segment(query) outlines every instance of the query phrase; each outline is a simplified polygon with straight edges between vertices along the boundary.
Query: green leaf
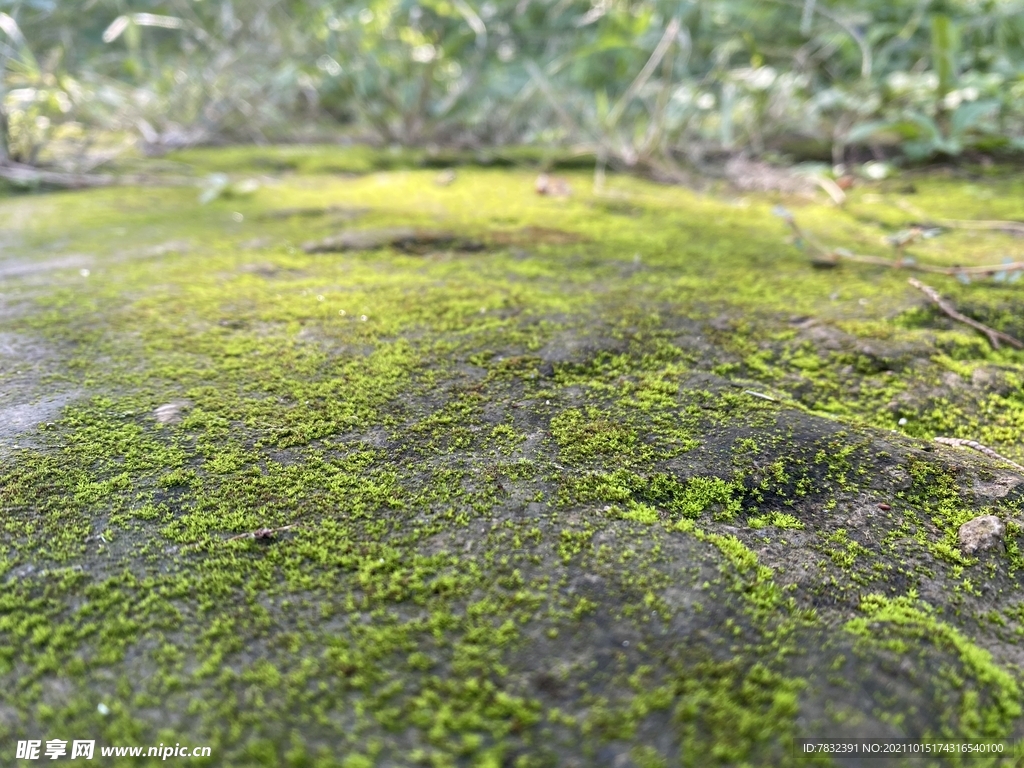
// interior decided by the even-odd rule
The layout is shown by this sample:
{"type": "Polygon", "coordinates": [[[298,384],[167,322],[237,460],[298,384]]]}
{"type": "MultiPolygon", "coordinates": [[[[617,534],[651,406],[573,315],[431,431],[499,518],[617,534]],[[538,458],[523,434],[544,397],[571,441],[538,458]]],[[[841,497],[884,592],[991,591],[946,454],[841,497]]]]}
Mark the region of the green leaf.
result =
{"type": "Polygon", "coordinates": [[[985,100],[965,103],[961,104],[952,115],[950,123],[951,135],[957,137],[961,137],[968,131],[985,129],[990,131],[996,127],[990,124],[985,126],[985,121],[994,116],[1000,108],[1000,104],[994,100],[985,100]]]}
{"type": "Polygon", "coordinates": [[[920,129],[918,136],[923,140],[928,140],[935,144],[943,142],[943,136],[940,128],[934,119],[929,116],[922,113],[914,112],[907,115],[907,121],[920,129]]]}
{"type": "Polygon", "coordinates": [[[604,124],[607,120],[610,109],[609,99],[606,89],[598,89],[595,93],[595,103],[596,115],[600,123],[604,124]]]}
{"type": "Polygon", "coordinates": [[[879,133],[892,130],[895,124],[891,121],[879,120],[862,123],[854,126],[847,134],[845,138],[846,143],[851,144],[856,144],[869,139],[879,133]]]}

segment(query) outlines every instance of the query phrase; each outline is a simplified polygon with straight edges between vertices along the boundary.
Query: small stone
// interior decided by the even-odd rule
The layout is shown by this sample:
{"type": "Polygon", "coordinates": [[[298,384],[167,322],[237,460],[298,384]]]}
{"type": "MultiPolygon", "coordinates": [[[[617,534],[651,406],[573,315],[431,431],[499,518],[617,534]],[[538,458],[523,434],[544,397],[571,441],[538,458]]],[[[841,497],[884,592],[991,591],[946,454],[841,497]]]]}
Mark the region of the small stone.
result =
{"type": "Polygon", "coordinates": [[[964,554],[972,554],[979,551],[984,551],[996,547],[1002,542],[1005,531],[1005,524],[995,515],[985,515],[964,523],[959,530],[958,537],[961,548],[964,554]]]}
{"type": "Polygon", "coordinates": [[[570,185],[566,179],[542,173],[538,177],[535,183],[535,191],[540,195],[556,197],[569,197],[572,193],[570,185]]]}
{"type": "Polygon", "coordinates": [[[175,424],[181,421],[181,411],[185,408],[185,404],[181,402],[170,402],[157,407],[154,411],[154,416],[158,424],[175,424]]]}

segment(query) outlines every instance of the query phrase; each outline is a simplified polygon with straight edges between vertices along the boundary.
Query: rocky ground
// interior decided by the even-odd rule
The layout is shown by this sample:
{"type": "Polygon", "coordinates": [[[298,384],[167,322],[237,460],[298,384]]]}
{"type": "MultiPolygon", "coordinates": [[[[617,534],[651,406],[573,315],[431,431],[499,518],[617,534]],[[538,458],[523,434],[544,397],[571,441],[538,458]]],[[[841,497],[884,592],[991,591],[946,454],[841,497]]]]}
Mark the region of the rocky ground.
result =
{"type": "MultiPolygon", "coordinates": [[[[932,438],[968,438],[1024,464],[1024,354],[952,320],[906,283],[907,271],[855,263],[815,270],[771,209],[780,202],[821,242],[891,256],[883,239],[912,224],[949,219],[1024,219],[1024,183],[999,170],[929,173],[855,186],[841,209],[826,198],[712,187],[700,193],[616,177],[597,195],[587,174],[569,174],[560,195],[536,194],[536,169],[470,167],[349,173],[346,150],[280,149],[197,151],[175,159],[228,177],[208,182],[207,205],[194,187],[127,188],[0,197],[0,740],[7,765],[18,739],[96,739],[99,745],[210,744],[209,766],[516,766],[959,765],[964,759],[795,758],[793,741],[804,736],[1013,740],[1022,736],[1024,473],[1006,461],[932,438]]],[[[975,320],[1024,338],[1024,284],[1004,275],[963,284],[943,275],[918,275],[975,320]]],[[[979,266],[1021,256],[1022,241],[1011,232],[946,229],[908,249],[920,263],[979,266]]],[[[1014,763],[975,757],[972,766],[1014,763]]]]}

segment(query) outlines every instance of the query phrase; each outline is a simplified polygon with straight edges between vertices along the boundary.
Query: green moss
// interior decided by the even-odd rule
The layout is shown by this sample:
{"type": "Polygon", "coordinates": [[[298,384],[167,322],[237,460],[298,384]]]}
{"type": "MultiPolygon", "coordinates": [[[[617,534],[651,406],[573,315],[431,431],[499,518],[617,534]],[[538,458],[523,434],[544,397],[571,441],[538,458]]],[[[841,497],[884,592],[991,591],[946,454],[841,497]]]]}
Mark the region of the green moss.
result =
{"type": "MultiPolygon", "coordinates": [[[[855,541],[832,519],[873,488],[866,468],[895,471],[866,447],[905,415],[910,436],[956,435],[980,439],[1021,460],[1016,442],[1024,421],[1020,360],[914,306],[901,274],[852,265],[831,271],[811,271],[761,197],[742,208],[712,196],[620,178],[610,180],[632,213],[622,217],[585,191],[563,201],[535,195],[532,171],[463,167],[451,187],[436,187],[433,170],[381,170],[459,160],[360,149],[291,147],[189,151],[178,158],[238,175],[295,172],[251,195],[197,205],[195,189],[104,190],[3,200],[4,249],[25,260],[70,248],[91,258],[88,278],[73,269],[5,281],[5,295],[20,308],[5,330],[43,344],[39,391],[81,388],[103,396],[77,400],[15,451],[4,443],[0,473],[0,672],[19,720],[0,725],[8,741],[30,733],[92,733],[112,744],[188,738],[214,747],[217,760],[240,765],[322,764],[557,765],[564,755],[620,738],[637,765],[786,763],[780,744],[793,734],[804,684],[795,655],[827,577],[793,595],[788,572],[761,563],[751,528],[803,529],[839,565],[835,594],[852,600],[865,580],[918,579],[929,567],[969,603],[981,578],[955,549],[955,528],[973,512],[960,478],[939,461],[911,463],[911,487],[891,501],[900,518],[870,523],[883,548],[855,541]],[[309,256],[299,246],[344,227],[444,226],[489,243],[485,252],[381,250],[309,256]],[[791,431],[810,411],[843,419],[842,429],[811,439],[791,431]],[[708,639],[664,642],[661,622],[710,626],[708,639]],[[887,547],[922,555],[924,564],[874,572],[887,547]],[[794,315],[852,335],[825,349],[794,315]],[[184,402],[178,423],[157,425],[154,408],[184,402]],[[1002,384],[981,398],[968,389],[996,369],[1002,384]],[[535,685],[537,659],[567,664],[535,685]],[[927,348],[923,354],[871,349],[881,342],[927,348]],[[645,743],[654,728],[671,736],[666,749],[645,743]],[[603,646],[607,626],[631,633],[603,646]]],[[[909,654],[934,635],[958,655],[961,678],[982,681],[947,722],[977,734],[1006,725],[1016,699],[1005,670],[971,650],[967,630],[928,624],[920,607],[887,610],[909,654]]],[[[847,210],[802,207],[801,222],[848,247],[867,250],[898,221],[853,191],[847,210]]],[[[1015,302],[976,285],[942,289],[987,322],[1013,329],[1015,302]]],[[[1009,244],[952,233],[924,258],[982,264],[1009,244]]],[[[982,214],[950,182],[922,180],[920,205],[938,214],[982,214]]],[[[1009,194],[986,217],[1024,215],[1009,194]]],[[[1018,528],[1007,526],[1009,562],[1019,567],[1018,528]]],[[[589,190],[589,175],[571,176],[576,190],[589,190]]],[[[28,386],[4,368],[4,385],[28,386]]]]}
{"type": "Polygon", "coordinates": [[[622,513],[623,518],[647,524],[652,524],[658,522],[661,517],[655,508],[643,503],[632,502],[628,510],[622,513]]]}
{"type": "Polygon", "coordinates": [[[794,529],[799,530],[805,527],[803,523],[794,516],[785,513],[773,512],[772,514],[750,517],[747,519],[747,523],[751,528],[758,529],[770,526],[782,529],[794,529]]]}
{"type": "Polygon", "coordinates": [[[740,508],[740,504],[736,494],[736,485],[715,477],[695,477],[688,481],[681,495],[673,501],[673,509],[688,517],[696,517],[711,509],[716,510],[718,518],[728,520],[733,518],[740,508]]]}
{"type": "Polygon", "coordinates": [[[624,462],[638,461],[649,456],[649,450],[637,454],[638,440],[634,430],[601,417],[598,411],[592,410],[586,414],[576,409],[570,409],[556,416],[551,422],[551,432],[559,446],[562,459],[571,463],[580,463],[602,455],[618,457],[624,462]]]}
{"type": "Polygon", "coordinates": [[[849,569],[857,562],[858,558],[862,558],[870,555],[870,551],[860,543],[849,538],[847,529],[839,528],[825,536],[825,551],[836,565],[842,568],[849,569]]]}
{"type": "Polygon", "coordinates": [[[909,469],[913,484],[910,490],[899,494],[918,509],[930,515],[930,520],[939,532],[939,537],[927,537],[922,528],[918,533],[936,556],[954,564],[967,565],[976,561],[963,555],[959,549],[958,534],[961,525],[982,514],[987,514],[989,510],[975,510],[966,505],[961,498],[955,481],[951,473],[927,462],[911,459],[909,469]]]}
{"type": "Polygon", "coordinates": [[[893,599],[877,594],[866,595],[861,602],[862,617],[851,620],[846,626],[848,631],[866,638],[875,638],[897,651],[905,650],[906,638],[925,639],[937,647],[950,650],[958,659],[966,677],[964,685],[970,684],[976,688],[965,690],[960,710],[959,732],[970,738],[1005,738],[1022,711],[1020,685],[1014,676],[994,662],[990,653],[974,644],[953,627],[938,618],[934,609],[911,594],[893,599]],[[876,632],[879,624],[885,627],[884,640],[876,632]],[[978,697],[983,691],[985,702],[978,697]]]}

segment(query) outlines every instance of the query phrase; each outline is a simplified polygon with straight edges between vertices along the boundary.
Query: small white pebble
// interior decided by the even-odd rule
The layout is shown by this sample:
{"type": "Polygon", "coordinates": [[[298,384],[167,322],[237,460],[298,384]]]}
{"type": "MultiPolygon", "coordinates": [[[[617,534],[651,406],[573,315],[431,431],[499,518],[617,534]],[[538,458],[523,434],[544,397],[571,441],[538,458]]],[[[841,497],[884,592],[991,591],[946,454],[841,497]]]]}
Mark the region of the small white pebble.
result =
{"type": "Polygon", "coordinates": [[[898,425],[901,426],[905,426],[908,422],[907,418],[903,417],[898,420],[898,425]]]}
{"type": "Polygon", "coordinates": [[[172,424],[181,421],[181,411],[183,410],[184,404],[180,402],[170,402],[162,405],[153,410],[153,414],[157,422],[161,424],[172,424]]]}
{"type": "Polygon", "coordinates": [[[623,644],[622,642],[623,647],[629,647],[629,641],[623,641],[623,644]]]}
{"type": "Polygon", "coordinates": [[[102,715],[106,716],[106,715],[110,714],[110,710],[108,706],[103,703],[99,703],[97,707],[97,712],[102,715]]]}
{"type": "Polygon", "coordinates": [[[84,268],[79,271],[80,276],[84,277],[88,277],[90,274],[90,270],[86,268],[84,268]]]}

